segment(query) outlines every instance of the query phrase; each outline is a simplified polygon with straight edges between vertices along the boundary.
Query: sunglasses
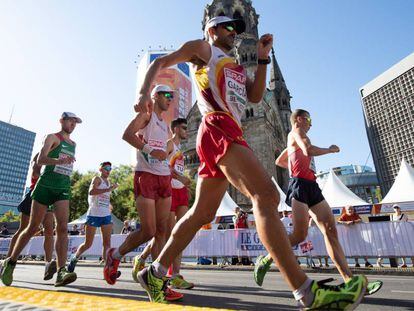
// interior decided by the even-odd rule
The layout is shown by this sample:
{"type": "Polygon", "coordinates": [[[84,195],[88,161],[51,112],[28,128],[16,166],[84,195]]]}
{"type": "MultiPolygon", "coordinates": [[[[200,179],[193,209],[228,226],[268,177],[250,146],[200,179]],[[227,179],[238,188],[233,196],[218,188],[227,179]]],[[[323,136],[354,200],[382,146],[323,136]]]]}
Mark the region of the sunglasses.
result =
{"type": "Polygon", "coordinates": [[[309,125],[312,125],[312,119],[309,117],[303,117],[308,121],[309,125]]]}
{"type": "Polygon", "coordinates": [[[111,166],[104,166],[102,167],[105,171],[109,171],[108,172],[112,170],[111,166]]]}
{"type": "Polygon", "coordinates": [[[161,94],[167,99],[171,99],[171,101],[174,97],[175,96],[171,93],[167,92],[162,92],[161,94]]]}
{"type": "Polygon", "coordinates": [[[235,31],[235,27],[234,24],[230,23],[224,23],[222,24],[218,24],[221,26],[229,32],[231,32],[235,31]]]}

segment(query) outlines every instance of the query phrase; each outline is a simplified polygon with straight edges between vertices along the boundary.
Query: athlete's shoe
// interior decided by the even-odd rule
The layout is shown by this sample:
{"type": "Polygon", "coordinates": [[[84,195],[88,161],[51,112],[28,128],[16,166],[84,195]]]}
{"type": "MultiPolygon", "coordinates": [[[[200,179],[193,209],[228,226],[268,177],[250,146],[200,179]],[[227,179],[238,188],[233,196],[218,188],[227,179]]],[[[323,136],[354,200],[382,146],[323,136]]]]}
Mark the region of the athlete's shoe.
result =
{"type": "Polygon", "coordinates": [[[255,263],[254,274],[254,279],[257,284],[257,285],[262,286],[264,278],[266,274],[269,270],[271,265],[271,263],[266,257],[266,256],[261,255],[259,256],[258,256],[255,263]]]}
{"type": "Polygon", "coordinates": [[[132,278],[133,276],[134,281],[138,283],[138,281],[137,274],[142,270],[145,268],[145,260],[141,259],[141,257],[137,255],[137,256],[134,257],[132,273],[132,278]]]}
{"type": "Polygon", "coordinates": [[[174,288],[179,289],[191,289],[194,287],[194,283],[189,282],[184,279],[181,275],[176,275],[169,280],[169,285],[174,288]]]}
{"type": "Polygon", "coordinates": [[[15,268],[16,264],[17,263],[11,263],[11,259],[9,258],[5,258],[7,259],[3,260],[2,265],[0,271],[0,278],[4,285],[9,286],[12,284],[13,280],[13,272],[15,268]]]}
{"type": "Polygon", "coordinates": [[[184,295],[183,294],[173,290],[171,288],[167,287],[166,286],[164,292],[165,296],[165,300],[169,302],[173,301],[177,301],[182,299],[184,295]]]}
{"type": "Polygon", "coordinates": [[[115,250],[115,248],[111,248],[107,251],[106,258],[106,263],[104,269],[104,278],[107,282],[108,284],[113,285],[117,282],[116,281],[120,274],[118,272],[118,267],[120,263],[120,260],[113,258],[113,254],[115,250]]]}
{"type": "Polygon", "coordinates": [[[75,272],[68,272],[66,268],[65,267],[61,267],[58,272],[56,281],[54,286],[57,287],[64,286],[73,282],[77,279],[77,276],[75,272]]]}
{"type": "Polygon", "coordinates": [[[335,286],[326,285],[326,283],[332,281],[332,279],[324,280],[317,282],[313,281],[311,289],[314,295],[314,299],[311,305],[302,309],[305,310],[354,310],[359,304],[364,296],[367,285],[367,280],[365,276],[361,275],[353,277],[345,283],[335,286]]]}
{"type": "Polygon", "coordinates": [[[366,291],[365,296],[373,295],[374,294],[380,290],[383,284],[383,282],[379,280],[375,280],[377,281],[368,282],[366,291]]]}
{"type": "Polygon", "coordinates": [[[67,270],[70,272],[74,272],[76,265],[78,261],[78,259],[75,254],[72,254],[70,257],[69,263],[67,267],[67,270]]]}
{"type": "Polygon", "coordinates": [[[162,278],[158,278],[153,275],[153,267],[149,266],[140,271],[137,276],[138,281],[141,285],[146,291],[151,302],[163,303],[167,303],[165,296],[165,288],[166,282],[162,278]]]}
{"type": "Polygon", "coordinates": [[[44,280],[48,280],[52,279],[54,275],[57,271],[57,265],[56,260],[52,260],[51,262],[46,263],[45,267],[44,280]]]}

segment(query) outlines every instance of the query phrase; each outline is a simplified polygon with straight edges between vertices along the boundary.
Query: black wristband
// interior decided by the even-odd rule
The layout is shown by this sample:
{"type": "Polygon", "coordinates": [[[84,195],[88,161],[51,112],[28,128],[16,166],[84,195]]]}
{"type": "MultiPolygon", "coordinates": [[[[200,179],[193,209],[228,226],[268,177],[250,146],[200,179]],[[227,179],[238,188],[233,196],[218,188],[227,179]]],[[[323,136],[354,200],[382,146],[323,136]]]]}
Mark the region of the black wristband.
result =
{"type": "Polygon", "coordinates": [[[266,59],[258,59],[258,64],[263,65],[267,65],[271,63],[271,58],[269,57],[266,59]]]}

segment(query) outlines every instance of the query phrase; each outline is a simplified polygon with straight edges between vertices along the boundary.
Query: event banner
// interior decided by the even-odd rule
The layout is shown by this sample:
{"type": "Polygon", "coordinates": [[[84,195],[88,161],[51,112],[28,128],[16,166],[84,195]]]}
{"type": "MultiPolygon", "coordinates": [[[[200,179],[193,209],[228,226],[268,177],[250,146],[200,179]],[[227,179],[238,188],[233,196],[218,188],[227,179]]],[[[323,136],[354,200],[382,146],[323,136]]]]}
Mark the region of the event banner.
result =
{"type": "MultiPolygon", "coordinates": [[[[359,257],[363,256],[372,257],[414,257],[414,222],[379,222],[377,223],[367,223],[351,225],[338,225],[337,229],[341,244],[347,257],[359,257]]],[[[237,230],[200,230],[182,254],[186,257],[202,257],[251,256],[256,256],[267,253],[256,230],[248,229],[241,229],[237,230]]],[[[306,240],[292,249],[296,256],[328,256],[322,234],[317,227],[310,227],[306,240]]],[[[43,237],[33,237],[23,251],[22,255],[43,255],[43,237]]],[[[84,255],[98,256],[102,255],[102,244],[100,235],[96,235],[92,246],[84,255]]],[[[84,240],[84,236],[69,236],[68,254],[75,253],[77,248],[84,240]]],[[[127,236],[117,234],[112,236],[111,246],[119,246],[127,236]]],[[[0,254],[7,254],[10,238],[4,239],[0,240],[0,254]]],[[[142,244],[127,256],[134,256],[142,252],[146,244],[142,244]]]]}

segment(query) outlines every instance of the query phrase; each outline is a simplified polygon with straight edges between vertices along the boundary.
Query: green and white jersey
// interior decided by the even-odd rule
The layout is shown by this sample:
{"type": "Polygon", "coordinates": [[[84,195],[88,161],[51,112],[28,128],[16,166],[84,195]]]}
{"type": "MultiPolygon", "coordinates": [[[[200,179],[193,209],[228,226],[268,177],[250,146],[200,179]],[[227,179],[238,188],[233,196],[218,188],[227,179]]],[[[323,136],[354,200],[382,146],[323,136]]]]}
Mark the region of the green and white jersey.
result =
{"type": "MultiPolygon", "coordinates": [[[[73,170],[73,164],[60,164],[58,165],[46,165],[43,170],[41,174],[39,179],[38,184],[42,186],[57,189],[70,189],[71,185],[70,176],[73,170]]],[[[60,140],[60,144],[55,148],[48,153],[48,158],[60,159],[75,156],[75,149],[76,145],[68,142],[59,134],[55,134],[60,140]]]]}

